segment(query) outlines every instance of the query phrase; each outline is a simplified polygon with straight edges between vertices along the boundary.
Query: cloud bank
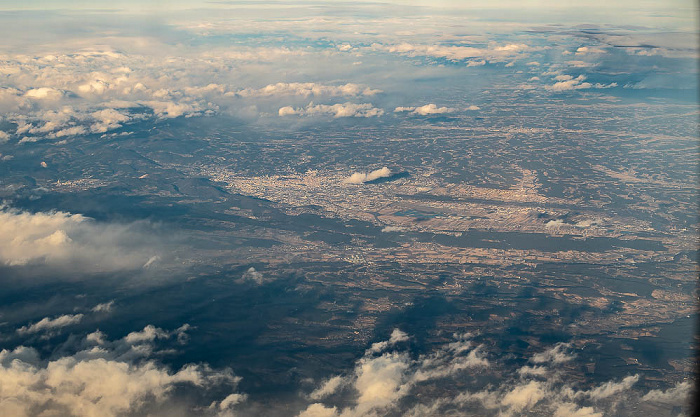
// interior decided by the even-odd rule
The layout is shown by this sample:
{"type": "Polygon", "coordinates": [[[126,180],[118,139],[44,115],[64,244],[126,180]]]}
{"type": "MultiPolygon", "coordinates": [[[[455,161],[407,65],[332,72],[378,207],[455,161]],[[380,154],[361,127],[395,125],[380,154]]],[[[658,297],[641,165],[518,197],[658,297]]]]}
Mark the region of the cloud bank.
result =
{"type": "Polygon", "coordinates": [[[271,84],[259,89],[245,89],[239,90],[236,94],[242,97],[266,97],[292,95],[307,97],[310,96],[372,96],[382,92],[379,90],[352,83],[348,83],[344,85],[332,86],[316,83],[308,83],[281,83],[271,84]]]}
{"type": "Polygon", "coordinates": [[[363,117],[367,118],[380,116],[384,114],[384,110],[374,107],[369,103],[356,104],[348,102],[340,104],[328,105],[321,104],[315,106],[312,101],[306,108],[296,108],[289,106],[280,108],[278,112],[279,116],[289,116],[294,115],[303,116],[326,115],[331,115],[335,118],[352,117],[363,117]]]}
{"type": "Polygon", "coordinates": [[[411,356],[406,348],[411,336],[395,329],[388,340],[373,344],[355,364],[354,369],[346,374],[333,376],[322,382],[307,396],[311,402],[297,416],[302,417],[351,417],[389,415],[399,415],[416,417],[453,415],[506,416],[544,415],[560,417],[602,417],[606,415],[635,415],[640,410],[659,405],[687,406],[692,385],[685,380],[666,390],[653,390],[643,394],[634,388],[640,380],[640,375],[629,375],[619,380],[613,380],[585,389],[568,377],[566,364],[574,359],[570,344],[558,344],[533,355],[528,364],[518,369],[506,368],[490,360],[484,346],[475,344],[469,334],[454,334],[452,340],[428,355],[411,356]],[[499,381],[497,385],[482,381],[499,381]]]}
{"type": "Polygon", "coordinates": [[[143,230],[146,225],[141,223],[123,224],[112,224],[102,223],[81,215],[62,212],[45,212],[31,213],[0,206],[0,236],[8,237],[0,240],[0,263],[10,266],[20,266],[30,264],[44,264],[89,272],[112,271],[127,269],[141,269],[160,249],[158,240],[143,230]]]}
{"type": "MultiPolygon", "coordinates": [[[[240,378],[234,376],[230,370],[215,371],[205,365],[188,364],[177,370],[173,371],[149,358],[154,352],[154,337],[132,337],[135,333],[113,342],[107,341],[102,333],[98,331],[87,336],[83,341],[83,349],[73,354],[49,360],[42,360],[38,351],[30,347],[20,346],[11,350],[5,349],[0,352],[0,415],[22,417],[55,416],[86,417],[119,417],[147,415],[158,416],[195,414],[205,416],[233,417],[233,409],[247,397],[243,394],[234,392],[221,399],[213,399],[207,407],[196,407],[183,401],[176,401],[175,392],[178,388],[201,392],[205,397],[208,390],[225,388],[228,392],[235,391],[240,378]]],[[[149,334],[160,334],[166,337],[174,333],[155,328],[143,330],[149,334]]]]}

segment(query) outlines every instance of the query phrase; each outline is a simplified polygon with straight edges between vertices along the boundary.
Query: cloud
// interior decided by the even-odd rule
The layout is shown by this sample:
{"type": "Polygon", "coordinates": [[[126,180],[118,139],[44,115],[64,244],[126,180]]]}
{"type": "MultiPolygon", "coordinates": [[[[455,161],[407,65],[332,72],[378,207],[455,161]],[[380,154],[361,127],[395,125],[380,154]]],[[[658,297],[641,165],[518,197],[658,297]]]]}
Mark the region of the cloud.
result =
{"type": "Polygon", "coordinates": [[[420,115],[424,116],[429,115],[451,113],[458,109],[446,107],[438,107],[432,103],[419,107],[396,107],[394,112],[409,112],[412,114],[420,115]]]}
{"type": "Polygon", "coordinates": [[[393,174],[391,170],[387,167],[383,167],[383,168],[375,170],[365,174],[366,173],[355,172],[349,177],[344,180],[344,183],[349,184],[360,184],[375,180],[376,179],[389,177],[393,174]]]}
{"type": "Polygon", "coordinates": [[[436,347],[432,352],[420,355],[411,355],[407,349],[411,345],[401,343],[410,340],[410,336],[396,328],[387,340],[373,343],[356,362],[352,370],[326,379],[307,397],[311,401],[298,416],[323,416],[352,417],[386,415],[425,416],[458,415],[508,416],[531,415],[551,415],[563,417],[601,417],[605,415],[628,415],[618,413],[621,403],[628,410],[639,410],[638,403],[649,401],[659,404],[685,405],[691,388],[690,382],[683,382],[665,391],[653,390],[644,395],[633,389],[640,379],[640,375],[629,375],[618,381],[608,381],[584,390],[576,380],[569,378],[570,367],[560,366],[575,358],[566,352],[572,345],[560,343],[533,355],[530,361],[539,365],[522,367],[515,371],[508,365],[488,360],[484,346],[475,344],[470,334],[454,334],[452,340],[436,347]]]}
{"type": "Polygon", "coordinates": [[[242,276],[237,282],[252,282],[258,285],[262,285],[264,283],[268,281],[262,273],[258,271],[254,267],[250,267],[242,276]]]}
{"type": "Polygon", "coordinates": [[[629,390],[633,385],[639,381],[639,375],[625,377],[622,381],[618,383],[611,381],[607,382],[600,386],[588,392],[587,394],[591,399],[596,400],[607,398],[617,394],[621,392],[629,390]]]}
{"type": "Polygon", "coordinates": [[[607,52],[603,49],[596,47],[591,47],[583,46],[581,47],[580,47],[576,50],[575,55],[597,54],[603,54],[607,52]]]}
{"type": "Polygon", "coordinates": [[[44,100],[58,100],[64,96],[64,92],[54,88],[46,87],[41,87],[28,90],[23,96],[31,99],[44,100]]]}
{"type": "MultiPolygon", "coordinates": [[[[20,346],[12,350],[3,349],[0,355],[0,415],[23,417],[41,416],[108,417],[148,415],[159,416],[191,414],[196,405],[174,400],[173,392],[178,387],[187,387],[188,392],[198,391],[207,398],[209,390],[218,392],[235,390],[240,378],[234,376],[230,370],[216,371],[205,365],[188,364],[177,370],[173,371],[148,358],[154,351],[154,346],[149,344],[147,349],[135,349],[127,340],[107,341],[102,333],[96,332],[85,338],[85,348],[72,354],[49,360],[41,360],[39,353],[32,348],[20,346]],[[130,346],[133,355],[123,355],[125,345],[130,346]]],[[[206,416],[228,416],[235,406],[245,400],[245,394],[230,393],[221,400],[213,399],[209,407],[195,414],[206,416]]]]}
{"type": "Polygon", "coordinates": [[[311,82],[307,83],[281,83],[271,84],[259,89],[243,89],[236,92],[236,95],[243,97],[266,97],[290,95],[294,95],[306,97],[311,96],[372,96],[381,92],[381,90],[375,89],[352,83],[336,86],[331,86],[311,82]]]}
{"type": "MultiPolygon", "coordinates": [[[[484,59],[490,62],[503,62],[507,60],[526,55],[526,53],[537,49],[524,44],[517,44],[513,43],[499,46],[495,44],[491,44],[486,48],[479,48],[468,46],[440,45],[423,45],[404,42],[396,45],[389,45],[373,44],[371,49],[415,57],[416,56],[424,56],[436,58],[443,58],[452,61],[463,61],[469,59],[484,59]]],[[[479,61],[470,61],[467,66],[480,65],[484,65],[479,61]]]]}
{"type": "Polygon", "coordinates": [[[90,272],[141,268],[153,254],[158,252],[159,241],[142,229],[150,227],[147,223],[118,224],[100,223],[82,215],[63,212],[45,212],[31,213],[0,206],[0,235],[10,237],[0,240],[0,263],[11,266],[18,266],[30,264],[43,264],[90,272]]]}
{"type": "Polygon", "coordinates": [[[650,391],[642,397],[642,401],[665,404],[677,405],[686,403],[689,400],[691,392],[693,388],[690,381],[683,381],[678,383],[673,387],[666,390],[652,390],[650,391]]]}
{"type": "Polygon", "coordinates": [[[324,398],[337,392],[340,388],[344,386],[347,382],[345,378],[341,376],[334,376],[329,379],[323,383],[320,387],[312,392],[309,396],[312,400],[320,400],[324,398]]]}
{"type": "Polygon", "coordinates": [[[384,110],[373,107],[370,103],[357,104],[346,102],[346,103],[330,105],[315,105],[311,103],[305,108],[295,108],[288,106],[280,108],[278,112],[279,116],[299,115],[300,116],[325,115],[331,115],[335,118],[348,117],[377,117],[384,114],[384,110]]]}
{"type": "Polygon", "coordinates": [[[468,370],[488,366],[488,362],[481,356],[480,347],[472,348],[472,344],[467,339],[469,335],[455,335],[456,341],[430,355],[422,355],[413,360],[407,352],[389,351],[398,344],[409,340],[409,335],[395,328],[388,340],[374,343],[356,363],[353,372],[346,376],[335,376],[327,380],[308,397],[314,400],[323,400],[346,386],[354,393],[353,404],[342,406],[329,406],[319,402],[309,404],[299,415],[300,417],[321,416],[336,416],[351,417],[383,415],[398,407],[399,402],[411,394],[416,386],[427,381],[436,380],[468,370]]]}
{"type": "Polygon", "coordinates": [[[372,344],[372,345],[368,351],[368,353],[377,353],[385,350],[389,347],[401,342],[407,341],[409,338],[407,334],[398,329],[394,329],[388,341],[383,341],[372,344]]]}
{"type": "Polygon", "coordinates": [[[557,405],[557,406],[554,412],[553,417],[603,417],[603,412],[598,412],[592,407],[580,407],[575,404],[571,403],[565,403],[557,405]]]}
{"type": "Polygon", "coordinates": [[[129,344],[134,344],[142,342],[151,342],[157,339],[161,339],[170,337],[169,333],[163,330],[152,325],[147,325],[142,331],[132,332],[125,336],[124,341],[129,344]]]}
{"type": "Polygon", "coordinates": [[[575,356],[567,353],[567,350],[571,348],[571,345],[566,343],[558,343],[551,348],[543,352],[535,354],[531,359],[532,362],[539,364],[546,363],[559,364],[571,361],[575,356]]]}
{"type": "Polygon", "coordinates": [[[593,85],[589,83],[584,81],[587,77],[580,75],[575,78],[568,76],[558,76],[557,78],[562,80],[552,85],[545,86],[546,90],[557,92],[574,90],[581,89],[588,89],[593,87],[593,85]],[[569,77],[567,78],[559,78],[561,77],[569,77]]]}
{"type": "Polygon", "coordinates": [[[515,387],[504,395],[501,401],[502,405],[509,407],[518,412],[531,407],[544,398],[546,394],[542,383],[537,381],[529,381],[527,384],[521,385],[515,387]]]}
{"type": "Polygon", "coordinates": [[[91,132],[96,133],[103,133],[121,127],[122,123],[130,121],[131,117],[113,109],[105,109],[91,113],[94,122],[90,127],[91,132]]]}
{"type": "Polygon", "coordinates": [[[93,313],[94,312],[100,312],[104,313],[111,312],[113,308],[114,304],[114,300],[112,300],[106,303],[101,303],[92,308],[93,313]]]}
{"type": "Polygon", "coordinates": [[[69,315],[62,315],[53,319],[46,317],[35,323],[28,326],[24,326],[16,330],[18,334],[29,334],[58,329],[79,323],[85,315],[81,314],[69,315]]]}

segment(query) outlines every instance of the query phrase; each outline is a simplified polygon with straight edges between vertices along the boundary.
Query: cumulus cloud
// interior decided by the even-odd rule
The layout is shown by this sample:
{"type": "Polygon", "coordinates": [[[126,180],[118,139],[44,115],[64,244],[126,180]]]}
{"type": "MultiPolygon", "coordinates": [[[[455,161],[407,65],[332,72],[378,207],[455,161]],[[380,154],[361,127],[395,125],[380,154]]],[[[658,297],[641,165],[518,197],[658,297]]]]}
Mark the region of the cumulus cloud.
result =
{"type": "Polygon", "coordinates": [[[535,354],[531,359],[532,362],[539,364],[544,363],[548,363],[559,364],[571,361],[574,357],[574,355],[568,353],[572,345],[565,343],[558,343],[551,348],[543,352],[535,354]]]}
{"type": "Polygon", "coordinates": [[[568,377],[569,368],[561,366],[574,358],[566,352],[572,347],[568,344],[558,344],[532,356],[530,361],[539,365],[522,367],[516,371],[487,359],[484,346],[474,343],[470,334],[453,334],[453,340],[435,348],[432,352],[416,356],[407,351],[410,345],[401,343],[411,339],[409,335],[396,329],[387,340],[373,343],[356,362],[352,371],[325,379],[307,398],[311,401],[298,416],[322,416],[351,417],[384,415],[427,416],[456,415],[510,416],[529,415],[551,415],[563,417],[601,417],[605,415],[629,415],[619,413],[621,404],[633,413],[640,408],[630,406],[647,401],[657,404],[686,405],[691,384],[683,382],[665,391],[653,390],[644,395],[633,389],[640,379],[639,375],[627,376],[618,381],[609,381],[584,389],[568,377]],[[477,375],[499,383],[478,383],[477,375]],[[430,396],[421,395],[427,387],[430,396]]]}
{"type": "Polygon", "coordinates": [[[73,315],[67,314],[69,315],[62,315],[53,319],[46,317],[36,323],[16,329],[18,334],[30,334],[44,331],[48,331],[58,329],[78,323],[83,319],[84,315],[82,314],[77,314],[73,315]]]}
{"type": "Polygon", "coordinates": [[[114,300],[105,303],[101,303],[92,308],[93,313],[94,312],[98,312],[107,313],[112,311],[114,304],[114,300]]]}
{"type": "Polygon", "coordinates": [[[667,390],[651,390],[641,398],[644,401],[665,404],[677,405],[686,403],[689,399],[693,388],[689,381],[682,381],[667,390]]]}
{"type": "MultiPolygon", "coordinates": [[[[2,55],[2,69],[5,87],[0,89],[0,109],[9,121],[17,124],[16,136],[27,135],[23,143],[89,134],[103,134],[135,121],[153,118],[163,119],[197,115],[218,111],[221,105],[233,106],[227,94],[231,92],[224,72],[217,72],[223,57],[217,60],[179,56],[157,61],[147,56],[119,53],[104,46],[104,50],[81,50],[50,55],[2,55]],[[201,79],[208,79],[204,85],[201,79]]],[[[337,87],[348,94],[360,86],[349,85],[337,87]]],[[[359,92],[371,94],[377,90],[363,89],[359,92]]]]}
{"type": "Polygon", "coordinates": [[[385,167],[366,173],[355,172],[349,177],[344,180],[344,183],[351,184],[360,184],[375,180],[380,178],[384,178],[392,176],[392,172],[388,167],[385,167]]]}
{"type": "Polygon", "coordinates": [[[427,381],[440,379],[468,370],[488,366],[488,361],[482,357],[479,347],[472,349],[471,342],[465,339],[467,335],[455,335],[457,341],[430,355],[422,355],[413,360],[408,353],[390,350],[400,343],[409,340],[409,335],[395,328],[388,340],[374,343],[357,362],[352,373],[346,376],[335,376],[327,380],[309,396],[313,400],[320,400],[336,393],[339,389],[347,387],[355,394],[353,404],[345,406],[329,405],[319,402],[308,405],[299,415],[300,417],[323,416],[341,416],[346,417],[382,415],[396,408],[401,400],[407,397],[416,386],[427,381]]]}
{"type": "Polygon", "coordinates": [[[91,113],[94,123],[90,126],[90,130],[94,133],[103,133],[121,127],[123,123],[128,121],[132,118],[114,109],[105,109],[91,113]]]}
{"type": "Polygon", "coordinates": [[[321,104],[315,106],[312,101],[306,108],[295,108],[288,106],[280,108],[278,112],[279,116],[299,115],[300,116],[325,115],[331,115],[335,118],[348,117],[377,117],[384,114],[384,110],[375,107],[370,103],[357,104],[348,102],[340,104],[328,105],[321,104]]]}
{"type": "Polygon", "coordinates": [[[320,387],[312,392],[309,396],[312,400],[320,400],[326,397],[335,393],[345,385],[347,381],[345,377],[339,376],[334,376],[322,383],[320,387]]]}
{"type": "Polygon", "coordinates": [[[309,82],[307,83],[282,83],[270,84],[259,89],[243,89],[236,92],[236,94],[242,97],[266,97],[290,95],[305,96],[303,97],[314,96],[373,96],[382,91],[357,84],[352,83],[336,86],[332,86],[316,83],[309,82]]]}
{"type": "Polygon", "coordinates": [[[616,87],[617,83],[604,84],[598,83],[592,84],[588,82],[585,82],[586,78],[584,75],[580,75],[575,78],[569,75],[558,75],[554,78],[557,82],[552,85],[546,85],[545,89],[550,91],[557,92],[594,88],[595,89],[603,89],[616,87]]]}
{"type": "Polygon", "coordinates": [[[592,399],[597,400],[607,398],[630,389],[633,385],[639,381],[639,375],[625,377],[622,381],[619,382],[609,381],[598,387],[588,392],[587,395],[592,399]]]}
{"type": "Polygon", "coordinates": [[[541,382],[537,381],[529,381],[528,383],[516,386],[502,397],[501,404],[518,412],[530,408],[545,397],[545,391],[541,382]]]}
{"type": "MultiPolygon", "coordinates": [[[[43,360],[34,348],[20,346],[12,350],[0,350],[0,414],[19,417],[50,416],[92,417],[97,416],[111,417],[144,415],[144,409],[150,415],[179,415],[194,412],[193,405],[173,402],[173,391],[180,386],[199,391],[206,395],[210,388],[235,390],[240,378],[234,376],[230,370],[216,371],[205,365],[187,364],[178,370],[173,371],[148,358],[154,351],[152,344],[139,341],[147,349],[136,349],[133,342],[123,339],[112,342],[106,340],[100,331],[85,337],[85,349],[72,354],[49,360],[43,360]],[[131,350],[132,355],[123,355],[126,345],[131,350]]],[[[207,416],[228,416],[235,406],[245,400],[245,394],[231,393],[221,400],[214,398],[209,407],[196,414],[207,416]]]]}
{"type": "Polygon", "coordinates": [[[11,266],[18,266],[30,264],[45,264],[90,272],[140,268],[157,250],[158,241],[141,230],[146,224],[105,224],[81,215],[62,212],[45,212],[31,213],[0,206],[0,235],[9,237],[0,241],[0,263],[11,266]]]}
{"type": "Polygon", "coordinates": [[[256,284],[261,285],[270,280],[265,277],[261,272],[257,271],[255,267],[251,267],[246,270],[239,280],[236,281],[241,282],[251,282],[256,284]]]}
{"type": "Polygon", "coordinates": [[[552,85],[545,86],[546,90],[558,92],[580,89],[587,89],[592,88],[592,84],[583,81],[587,78],[583,75],[579,75],[578,77],[574,78],[570,76],[559,76],[555,78],[561,80],[552,85]]]}
{"type": "Polygon", "coordinates": [[[437,105],[431,103],[426,105],[418,107],[396,107],[394,112],[409,112],[412,114],[420,115],[424,116],[429,115],[451,113],[456,111],[458,109],[446,107],[437,107],[437,105]]]}
{"type": "Polygon", "coordinates": [[[469,62],[468,65],[483,65],[481,61],[484,60],[491,62],[502,62],[511,59],[523,56],[528,52],[537,49],[525,44],[490,45],[486,48],[480,48],[468,46],[442,45],[427,45],[413,44],[405,42],[397,45],[384,45],[376,44],[372,45],[373,49],[410,56],[423,56],[437,58],[443,58],[452,61],[464,61],[470,59],[476,59],[469,62]]]}
{"type": "Polygon", "coordinates": [[[577,49],[575,53],[576,55],[597,54],[603,54],[607,52],[605,50],[598,47],[591,47],[584,46],[577,48],[577,49]]]}
{"type": "Polygon", "coordinates": [[[408,335],[404,332],[398,329],[394,329],[388,341],[383,341],[372,344],[372,345],[368,351],[368,353],[375,353],[380,352],[385,350],[389,347],[401,342],[407,341],[409,339],[408,335]]]}
{"type": "Polygon", "coordinates": [[[28,90],[24,93],[24,97],[32,99],[43,100],[56,100],[61,98],[64,96],[64,92],[54,88],[48,87],[41,87],[28,90]]]}

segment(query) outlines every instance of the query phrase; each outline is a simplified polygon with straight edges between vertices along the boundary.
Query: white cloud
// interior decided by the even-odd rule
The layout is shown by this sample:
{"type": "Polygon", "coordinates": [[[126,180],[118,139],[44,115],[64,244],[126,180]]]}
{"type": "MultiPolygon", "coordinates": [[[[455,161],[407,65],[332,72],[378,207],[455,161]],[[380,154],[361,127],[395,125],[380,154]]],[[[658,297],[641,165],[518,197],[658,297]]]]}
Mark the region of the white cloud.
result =
{"type": "Polygon", "coordinates": [[[554,219],[556,220],[551,220],[546,223],[545,222],[545,227],[548,228],[558,228],[558,227],[566,225],[565,221],[562,219],[554,219]]]}
{"type": "Polygon", "coordinates": [[[394,329],[388,341],[383,341],[372,344],[371,348],[366,352],[371,353],[377,353],[385,350],[389,347],[401,342],[407,341],[409,339],[408,335],[404,332],[398,329],[394,329]]]}
{"type": "Polygon", "coordinates": [[[356,172],[349,177],[344,180],[344,183],[351,184],[360,184],[375,180],[376,179],[389,177],[393,174],[391,170],[387,167],[383,167],[383,168],[372,171],[368,173],[364,173],[356,172]]]}
{"type": "Polygon", "coordinates": [[[479,353],[480,347],[473,348],[467,339],[468,335],[455,335],[456,341],[430,355],[424,355],[412,360],[406,352],[387,351],[401,342],[408,341],[409,335],[395,328],[388,340],[374,343],[356,363],[353,372],[346,376],[335,376],[327,380],[309,396],[313,400],[321,400],[336,392],[341,388],[350,387],[355,394],[355,399],[352,405],[342,407],[325,405],[321,403],[313,403],[300,413],[299,417],[322,416],[335,416],[352,417],[382,415],[396,408],[401,400],[405,398],[419,385],[428,381],[440,379],[470,369],[487,366],[488,362],[479,353]]]}
{"type": "Polygon", "coordinates": [[[180,103],[172,101],[167,101],[152,100],[148,101],[139,101],[140,104],[144,104],[151,108],[156,116],[160,118],[176,118],[185,115],[191,116],[199,114],[201,110],[196,103],[180,103]]]}
{"type": "Polygon", "coordinates": [[[347,383],[346,379],[341,376],[335,376],[330,378],[326,381],[317,389],[312,392],[309,397],[314,400],[320,400],[326,397],[335,393],[347,383]]]}
{"type": "Polygon", "coordinates": [[[552,91],[565,91],[569,90],[593,88],[598,89],[603,89],[615,87],[619,84],[614,82],[609,84],[605,84],[599,83],[591,84],[583,81],[585,80],[585,76],[581,75],[575,78],[569,75],[556,75],[554,78],[558,82],[551,86],[545,86],[545,89],[552,91]]]}
{"type": "Polygon", "coordinates": [[[90,126],[90,130],[94,133],[103,133],[121,127],[123,123],[128,121],[132,118],[114,109],[104,109],[92,113],[91,116],[95,122],[90,126]]]}
{"type": "Polygon", "coordinates": [[[157,339],[161,339],[170,337],[170,334],[162,329],[158,328],[152,325],[147,325],[143,330],[129,333],[124,339],[125,343],[132,344],[144,342],[151,342],[157,339]]]}
{"type": "Polygon", "coordinates": [[[576,50],[575,55],[597,54],[603,54],[607,52],[603,49],[596,47],[591,47],[583,46],[581,47],[580,47],[576,50]]]}
{"type": "Polygon", "coordinates": [[[83,319],[84,315],[82,314],[77,314],[73,315],[67,314],[69,315],[62,315],[53,319],[46,317],[35,323],[28,326],[24,326],[16,330],[18,334],[29,334],[58,329],[79,323],[83,319]]]}
{"type": "Polygon", "coordinates": [[[297,113],[297,110],[290,106],[286,106],[279,109],[278,114],[279,116],[283,116],[296,115],[301,113],[297,113]]]}
{"type": "Polygon", "coordinates": [[[615,415],[619,404],[626,404],[627,409],[641,401],[651,401],[659,404],[684,405],[692,386],[686,381],[666,391],[654,390],[643,396],[633,389],[640,378],[637,374],[628,376],[619,381],[609,381],[587,389],[582,389],[578,382],[569,381],[567,376],[571,368],[560,366],[574,359],[566,352],[572,345],[561,343],[532,356],[531,361],[540,365],[522,367],[515,372],[487,360],[483,345],[474,345],[470,334],[455,334],[453,340],[426,354],[411,356],[405,349],[409,346],[400,344],[410,338],[406,333],[395,330],[387,340],[372,344],[356,362],[353,370],[344,375],[335,375],[325,381],[307,397],[312,401],[298,416],[334,416],[351,417],[384,415],[433,416],[459,414],[493,416],[544,415],[586,417],[601,417],[605,415],[615,415]],[[491,381],[496,377],[501,383],[481,385],[475,392],[465,388],[463,375],[481,375],[491,381]],[[451,378],[461,382],[458,390],[443,389],[441,396],[431,389],[429,397],[420,395],[424,387],[449,387],[451,378]],[[353,395],[348,404],[348,393],[353,395]]]}
{"type": "Polygon", "coordinates": [[[256,284],[261,285],[267,281],[262,273],[258,271],[254,267],[250,267],[242,276],[238,281],[241,282],[252,282],[256,284]]]}
{"type": "Polygon", "coordinates": [[[31,89],[26,92],[23,96],[31,99],[44,100],[58,100],[64,96],[64,92],[54,88],[48,87],[41,87],[39,88],[31,89]]]}
{"type": "Polygon", "coordinates": [[[93,313],[94,312],[102,312],[104,313],[111,312],[113,308],[114,304],[114,300],[112,300],[106,303],[101,303],[92,308],[93,313]]]}
{"type": "Polygon", "coordinates": [[[690,398],[690,395],[693,388],[690,381],[683,381],[678,383],[673,387],[666,390],[652,390],[650,391],[642,397],[642,401],[666,404],[677,405],[686,404],[690,398]]]}
{"type": "MultiPolygon", "coordinates": [[[[129,357],[120,352],[123,341],[108,342],[101,332],[94,332],[85,339],[89,347],[74,354],[46,361],[41,360],[36,350],[22,346],[0,352],[0,415],[20,417],[40,416],[105,417],[120,417],[143,415],[146,409],[149,415],[185,415],[194,411],[193,405],[182,402],[173,402],[173,390],[179,386],[187,386],[190,391],[198,390],[206,396],[209,389],[216,388],[217,393],[223,389],[234,390],[240,380],[227,370],[215,371],[205,365],[187,364],[175,372],[147,358],[154,349],[131,350],[135,353],[129,357]]],[[[204,416],[229,415],[235,406],[245,400],[245,395],[233,392],[220,401],[215,400],[209,409],[196,413],[204,416]]]]}
{"type": "Polygon", "coordinates": [[[545,397],[546,394],[542,383],[537,381],[530,381],[526,384],[517,386],[510,391],[506,393],[501,402],[505,406],[510,407],[516,411],[520,411],[524,409],[530,408],[545,397]]]}
{"type": "MultiPolygon", "coordinates": [[[[467,46],[439,45],[423,45],[413,44],[405,42],[400,44],[387,46],[378,44],[371,45],[373,49],[410,56],[425,56],[437,58],[442,58],[453,61],[461,61],[472,58],[481,58],[491,62],[500,62],[522,56],[527,52],[537,50],[525,44],[509,44],[498,46],[494,44],[490,45],[486,48],[479,48],[467,46]]],[[[482,65],[479,60],[476,65],[482,65]]]]}
{"type": "Polygon", "coordinates": [[[598,412],[592,407],[580,407],[575,404],[571,403],[558,404],[555,410],[553,417],[603,417],[603,412],[598,412]]]}
{"type": "Polygon", "coordinates": [[[636,383],[639,381],[639,375],[625,377],[622,381],[619,382],[609,381],[598,387],[588,392],[587,393],[590,398],[594,400],[604,399],[628,390],[636,383]]]}
{"type": "Polygon", "coordinates": [[[437,107],[437,105],[431,103],[426,105],[418,107],[396,107],[394,112],[409,112],[412,114],[420,115],[424,116],[429,115],[451,113],[458,109],[446,107],[437,107]]]}
{"type": "Polygon", "coordinates": [[[338,417],[338,412],[337,407],[327,407],[320,403],[316,403],[310,405],[297,416],[302,417],[338,417]]]}
{"type": "Polygon", "coordinates": [[[535,354],[531,359],[532,362],[540,364],[545,363],[559,364],[571,361],[575,356],[567,353],[567,350],[570,349],[571,345],[566,343],[559,343],[551,348],[543,352],[535,354]]]}
{"type": "MultiPolygon", "coordinates": [[[[592,84],[583,81],[587,78],[582,75],[577,76],[579,77],[573,78],[574,77],[566,78],[561,80],[552,85],[545,86],[546,90],[557,92],[592,88],[592,84]]],[[[555,78],[568,77],[568,76],[559,76],[555,78]]]]}
{"type": "Polygon", "coordinates": [[[239,90],[236,94],[242,97],[266,97],[290,95],[305,96],[303,97],[314,96],[373,96],[382,91],[375,89],[352,83],[336,86],[332,86],[309,82],[310,83],[281,83],[271,84],[259,89],[247,89],[239,90]]]}
{"type": "Polygon", "coordinates": [[[383,115],[384,111],[374,107],[369,103],[358,104],[348,102],[331,105],[315,105],[311,103],[305,108],[293,108],[289,106],[280,108],[278,112],[279,116],[298,115],[302,116],[323,115],[331,115],[335,118],[348,117],[377,117],[383,115]]]}
{"type": "Polygon", "coordinates": [[[0,206],[0,235],[10,237],[0,240],[0,262],[12,266],[23,265],[33,263],[46,264],[85,271],[106,271],[124,269],[140,268],[154,252],[158,252],[156,239],[140,230],[148,224],[137,223],[122,225],[100,223],[81,215],[62,212],[47,212],[29,213],[0,206]]]}

